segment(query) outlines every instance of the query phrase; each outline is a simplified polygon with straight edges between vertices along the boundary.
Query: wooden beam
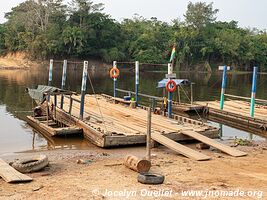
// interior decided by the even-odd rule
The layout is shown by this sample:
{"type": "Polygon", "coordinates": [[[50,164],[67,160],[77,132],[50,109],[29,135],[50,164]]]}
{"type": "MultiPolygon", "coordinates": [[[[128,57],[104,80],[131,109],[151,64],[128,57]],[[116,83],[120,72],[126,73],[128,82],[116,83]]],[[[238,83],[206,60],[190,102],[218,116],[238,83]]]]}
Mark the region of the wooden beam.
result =
{"type": "Polygon", "coordinates": [[[204,136],[196,132],[192,131],[182,131],[182,134],[189,136],[202,142],[218,149],[232,156],[237,157],[246,156],[247,154],[247,153],[240,151],[225,145],[214,140],[204,136]]]}
{"type": "Polygon", "coordinates": [[[154,132],[152,132],[151,137],[152,135],[152,139],[165,146],[187,157],[198,161],[210,160],[212,158],[208,156],[207,156],[189,148],[174,141],[158,133],[154,132]]]}
{"type": "Polygon", "coordinates": [[[8,164],[0,158],[0,177],[2,177],[5,181],[9,183],[22,182],[28,182],[33,180],[32,178],[19,172],[13,168],[8,164]]]}

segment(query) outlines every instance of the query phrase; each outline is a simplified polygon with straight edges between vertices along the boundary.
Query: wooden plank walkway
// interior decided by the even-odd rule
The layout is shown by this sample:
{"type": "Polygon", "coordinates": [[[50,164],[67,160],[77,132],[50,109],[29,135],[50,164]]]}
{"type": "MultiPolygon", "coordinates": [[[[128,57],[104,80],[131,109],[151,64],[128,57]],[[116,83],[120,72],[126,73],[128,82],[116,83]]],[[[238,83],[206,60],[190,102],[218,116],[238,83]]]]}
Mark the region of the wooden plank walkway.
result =
{"type": "Polygon", "coordinates": [[[208,115],[210,119],[217,121],[217,122],[226,124],[233,127],[242,129],[243,130],[254,131],[258,134],[266,137],[267,135],[267,106],[261,105],[256,104],[255,109],[255,113],[254,117],[250,117],[250,103],[248,102],[237,100],[227,100],[224,105],[224,109],[220,111],[220,102],[218,101],[213,101],[195,102],[200,105],[207,106],[208,108],[208,115]]]}
{"type": "MultiPolygon", "coordinates": [[[[113,99],[101,96],[103,95],[86,95],[85,100],[84,117],[83,121],[78,119],[79,115],[80,105],[79,101],[80,99],[80,95],[74,97],[77,101],[74,100],[72,104],[72,109],[71,113],[77,126],[84,129],[84,136],[99,146],[105,147],[145,143],[146,131],[146,119],[147,111],[141,108],[130,108],[129,106],[120,104],[115,104],[113,99]]],[[[160,133],[176,141],[189,139],[191,138],[180,133],[183,131],[188,130],[195,131],[213,138],[218,137],[218,129],[207,124],[195,123],[195,121],[190,119],[181,121],[170,119],[160,115],[152,114],[152,131],[160,133]]],[[[64,107],[65,112],[69,111],[70,102],[69,99],[65,98],[64,107]]],[[[64,120],[74,120],[72,119],[66,119],[68,116],[64,113],[57,113],[56,116],[65,118],[64,120]]],[[[51,97],[51,102],[53,102],[53,97],[51,97]]],[[[59,97],[58,100],[57,105],[59,105],[59,97]]],[[[56,110],[60,112],[60,108],[56,110]]]]}
{"type": "Polygon", "coordinates": [[[183,134],[187,135],[198,140],[202,142],[218,149],[230,155],[235,157],[239,157],[247,155],[247,153],[240,151],[225,145],[216,141],[206,137],[196,132],[192,131],[183,131],[183,134]]]}
{"type": "Polygon", "coordinates": [[[166,137],[161,134],[154,132],[151,133],[151,138],[161,144],[183,155],[187,157],[195,160],[200,161],[210,160],[212,158],[187,147],[176,142],[166,137]]]}
{"type": "Polygon", "coordinates": [[[12,167],[3,160],[0,157],[0,177],[2,177],[5,181],[9,183],[22,182],[27,182],[32,181],[32,178],[19,172],[12,167]]]}
{"type": "MultiPolygon", "coordinates": [[[[241,115],[246,117],[250,117],[250,103],[248,102],[237,100],[226,100],[224,104],[224,111],[233,113],[241,115]]],[[[263,120],[267,120],[267,106],[260,105],[256,104],[255,109],[255,114],[254,118],[257,118],[263,120]]],[[[198,104],[203,106],[208,105],[208,107],[216,109],[220,109],[220,102],[218,101],[208,101],[204,102],[195,102],[198,104]]]]}

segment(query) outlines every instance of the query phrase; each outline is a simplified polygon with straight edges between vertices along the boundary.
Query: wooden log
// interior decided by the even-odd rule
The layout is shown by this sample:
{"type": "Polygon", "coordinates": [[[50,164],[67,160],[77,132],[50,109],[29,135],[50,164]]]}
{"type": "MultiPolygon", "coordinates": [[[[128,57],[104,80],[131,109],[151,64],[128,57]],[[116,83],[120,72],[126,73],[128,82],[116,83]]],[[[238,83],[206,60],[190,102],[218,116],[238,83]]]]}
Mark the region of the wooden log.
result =
{"type": "Polygon", "coordinates": [[[125,166],[135,171],[140,173],[143,172],[148,172],[150,170],[151,166],[151,162],[147,160],[141,159],[138,158],[138,157],[131,155],[129,155],[125,157],[124,164],[125,166]]]}

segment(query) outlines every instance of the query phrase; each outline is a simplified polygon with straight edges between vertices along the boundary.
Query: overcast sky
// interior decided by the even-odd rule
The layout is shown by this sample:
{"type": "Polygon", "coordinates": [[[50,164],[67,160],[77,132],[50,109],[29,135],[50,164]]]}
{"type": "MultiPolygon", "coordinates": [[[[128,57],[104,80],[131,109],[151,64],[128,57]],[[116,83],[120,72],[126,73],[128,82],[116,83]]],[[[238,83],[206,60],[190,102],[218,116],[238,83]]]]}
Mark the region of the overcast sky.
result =
{"type": "MultiPolygon", "coordinates": [[[[130,18],[136,13],[137,13],[145,17],[145,18],[156,17],[160,20],[170,22],[172,19],[177,18],[183,19],[183,14],[185,13],[189,0],[93,0],[93,2],[97,3],[101,2],[105,4],[105,12],[109,14],[114,18],[119,21],[125,18],[130,18]]],[[[214,8],[219,8],[218,18],[216,19],[223,21],[229,21],[234,20],[238,21],[241,27],[255,27],[261,29],[267,29],[267,1],[265,0],[202,0],[207,3],[214,2],[214,8]]],[[[4,17],[4,13],[9,12],[11,8],[26,0],[1,0],[0,13],[0,23],[5,21],[4,17]]],[[[200,0],[190,0],[193,2],[196,2],[200,0]]]]}

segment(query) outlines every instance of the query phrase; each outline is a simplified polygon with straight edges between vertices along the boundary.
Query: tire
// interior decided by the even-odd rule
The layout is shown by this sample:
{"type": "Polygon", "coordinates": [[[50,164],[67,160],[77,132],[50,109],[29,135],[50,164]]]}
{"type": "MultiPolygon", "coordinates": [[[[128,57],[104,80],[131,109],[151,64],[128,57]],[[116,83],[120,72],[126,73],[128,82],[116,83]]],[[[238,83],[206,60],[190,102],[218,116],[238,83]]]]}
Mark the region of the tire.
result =
{"type": "Polygon", "coordinates": [[[45,167],[49,164],[48,157],[45,155],[40,155],[35,157],[19,160],[13,162],[11,166],[17,170],[18,171],[22,173],[27,173],[39,171],[45,167]]]}
{"type": "Polygon", "coordinates": [[[152,185],[158,184],[162,184],[164,181],[165,177],[162,175],[154,173],[150,173],[149,172],[145,173],[140,173],[137,178],[138,182],[145,184],[154,184],[152,185]]]}

